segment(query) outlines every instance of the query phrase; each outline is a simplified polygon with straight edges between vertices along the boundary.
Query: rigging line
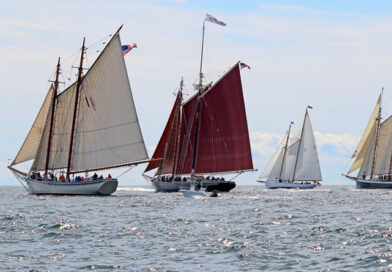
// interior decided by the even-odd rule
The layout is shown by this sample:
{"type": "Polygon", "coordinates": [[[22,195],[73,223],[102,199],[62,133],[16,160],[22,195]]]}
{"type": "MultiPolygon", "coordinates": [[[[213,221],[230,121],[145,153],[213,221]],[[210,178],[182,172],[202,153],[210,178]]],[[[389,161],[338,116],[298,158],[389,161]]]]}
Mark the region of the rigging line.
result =
{"type": "MultiPolygon", "coordinates": [[[[93,48],[91,49],[98,47],[99,46],[96,46],[99,42],[100,43],[105,40],[112,37],[113,35],[114,34],[110,34],[108,35],[92,44],[88,45],[87,48],[93,48]],[[95,45],[96,47],[94,47],[95,45]]],[[[101,43],[100,45],[102,45],[101,43]]],[[[106,42],[105,43],[106,45],[106,42]]]]}
{"type": "Polygon", "coordinates": [[[237,173],[238,174],[234,176],[228,181],[231,181],[240,175],[244,173],[244,171],[239,171],[241,172],[237,173]]]}
{"type": "Polygon", "coordinates": [[[136,167],[136,165],[132,165],[132,166],[121,174],[116,177],[117,180],[119,178],[128,172],[135,167],[136,167]]]}

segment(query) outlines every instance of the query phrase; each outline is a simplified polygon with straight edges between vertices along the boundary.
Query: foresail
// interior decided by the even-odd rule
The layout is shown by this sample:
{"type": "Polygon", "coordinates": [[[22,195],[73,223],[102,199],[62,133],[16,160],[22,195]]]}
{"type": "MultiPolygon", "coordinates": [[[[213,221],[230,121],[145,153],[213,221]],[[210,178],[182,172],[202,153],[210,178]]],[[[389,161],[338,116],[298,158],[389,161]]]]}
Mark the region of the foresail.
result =
{"type": "Polygon", "coordinates": [[[39,112],[22,146],[17,155],[11,165],[13,165],[34,159],[36,156],[39,148],[46,123],[49,115],[54,93],[52,86],[48,92],[39,112]]]}
{"type": "Polygon", "coordinates": [[[260,181],[264,180],[271,181],[277,181],[279,178],[280,169],[282,165],[282,163],[284,152],[284,148],[288,135],[287,131],[286,133],[280,142],[272,158],[265,169],[264,170],[259,178],[260,181]]]}
{"type": "MultiPolygon", "coordinates": [[[[362,146],[360,150],[361,151],[356,154],[356,158],[354,162],[349,170],[347,174],[351,173],[359,168],[361,168],[365,160],[366,155],[368,154],[368,158],[372,154],[373,154],[374,143],[374,138],[376,131],[376,123],[374,122],[372,127],[371,127],[366,139],[362,146]]],[[[364,169],[369,167],[365,166],[364,169]]]]}
{"type": "Polygon", "coordinates": [[[310,115],[306,112],[302,137],[302,139],[299,151],[297,165],[294,177],[294,180],[307,181],[320,181],[322,180],[320,167],[317,149],[313,131],[309,116],[310,115]]]}
{"type": "Polygon", "coordinates": [[[375,146],[376,136],[376,124],[374,124],[374,128],[371,129],[367,140],[364,145],[364,147],[366,146],[366,150],[365,148],[363,149],[363,153],[358,154],[357,159],[361,156],[362,157],[363,156],[362,162],[360,166],[360,169],[358,173],[358,177],[362,178],[365,177],[370,177],[371,175],[373,159],[375,146]]]}
{"type": "MultiPolygon", "coordinates": [[[[76,83],[74,83],[56,97],[56,107],[54,119],[54,125],[52,135],[52,140],[49,164],[48,169],[58,169],[67,167],[70,139],[70,135],[72,124],[72,118],[75,101],[76,87],[76,83]]],[[[44,142],[41,146],[41,150],[38,154],[34,162],[32,170],[41,171],[45,169],[45,165],[47,152],[47,143],[49,132],[49,126],[46,126],[44,134],[44,142]]]]}
{"type": "MultiPolygon", "coordinates": [[[[290,141],[288,149],[286,155],[285,162],[283,166],[281,178],[283,180],[292,180],[295,166],[295,163],[298,151],[299,137],[294,136],[295,138],[290,139],[290,141]]],[[[298,130],[300,131],[303,129],[301,128],[298,130]]],[[[298,132],[294,135],[298,135],[298,132]]]]}
{"type": "MultiPolygon", "coordinates": [[[[365,149],[365,143],[367,140],[370,133],[376,121],[381,105],[381,94],[378,99],[375,107],[367,126],[357,147],[352,156],[352,158],[356,157],[361,152],[364,147],[365,149]]],[[[355,170],[352,170],[350,169],[349,173],[355,170]]],[[[357,168],[361,166],[359,166],[355,169],[358,169],[357,168]]]]}
{"type": "Polygon", "coordinates": [[[385,175],[389,174],[392,155],[392,117],[390,117],[381,124],[378,135],[376,155],[374,169],[374,173],[377,175],[385,175]]]}
{"type": "Polygon", "coordinates": [[[117,33],[110,42],[84,77],[80,87],[80,93],[73,150],[71,164],[71,172],[77,172],[126,164],[148,159],[148,157],[137,115],[133,99],[120,41],[120,35],[117,33]]]}
{"type": "MultiPolygon", "coordinates": [[[[163,132],[156,148],[152,157],[152,159],[147,166],[144,172],[150,171],[151,170],[157,168],[163,164],[162,161],[165,155],[165,150],[167,150],[166,154],[167,153],[174,153],[174,150],[171,150],[171,147],[175,149],[175,146],[170,145],[178,133],[176,133],[179,128],[180,119],[178,121],[181,102],[180,92],[177,96],[165,128],[163,132]]],[[[168,169],[168,166],[164,167],[168,169]]],[[[171,164],[172,168],[174,166],[171,164]]],[[[175,162],[170,162],[173,163],[175,162]]]]}

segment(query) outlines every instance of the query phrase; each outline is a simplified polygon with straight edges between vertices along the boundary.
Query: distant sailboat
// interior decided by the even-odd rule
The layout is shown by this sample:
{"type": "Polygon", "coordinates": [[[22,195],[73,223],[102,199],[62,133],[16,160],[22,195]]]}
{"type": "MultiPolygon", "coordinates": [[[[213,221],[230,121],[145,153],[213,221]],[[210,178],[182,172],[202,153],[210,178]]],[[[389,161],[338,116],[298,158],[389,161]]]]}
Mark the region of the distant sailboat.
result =
{"type": "Polygon", "coordinates": [[[264,182],[268,189],[284,188],[312,189],[322,180],[318,156],[314,135],[308,112],[308,108],[312,108],[309,105],[306,110],[304,119],[301,127],[291,139],[290,137],[290,133],[293,122],[290,123],[289,128],[287,132],[281,141],[271,160],[257,182],[264,182]]]}
{"type": "MultiPolygon", "coordinates": [[[[205,23],[203,23],[203,33],[198,92],[182,104],[182,83],[166,126],[156,149],[152,157],[154,161],[150,162],[145,171],[149,171],[153,169],[158,169],[155,175],[151,180],[157,191],[177,191],[183,188],[188,189],[192,186],[204,188],[208,191],[229,191],[235,187],[235,182],[213,177],[211,176],[220,173],[241,173],[253,170],[253,166],[242,87],[239,62],[235,63],[224,75],[213,84],[203,85],[203,78],[202,67],[205,23]]],[[[204,194],[200,191],[196,193],[192,189],[192,194],[204,194]]],[[[206,20],[214,20],[207,15],[206,20]]],[[[224,22],[217,21],[221,26],[224,22]]]]}
{"type": "Polygon", "coordinates": [[[122,50],[119,33],[121,26],[108,43],[89,70],[83,75],[83,63],[85,51],[85,38],[82,47],[77,80],[61,93],[57,94],[58,90],[60,69],[60,57],[57,66],[56,78],[48,93],[31,129],[21,148],[9,168],[27,189],[31,194],[72,194],[87,195],[91,194],[110,195],[117,189],[118,180],[114,178],[99,178],[96,174],[91,178],[78,177],[73,179],[72,175],[134,165],[148,161],[148,156],[137,117],[122,50]],[[30,171],[26,173],[15,168],[15,165],[33,160],[30,171]],[[53,174],[57,172],[66,174],[61,182],[53,174]]]}
{"type": "Polygon", "coordinates": [[[387,188],[392,190],[392,116],[390,116],[381,123],[382,101],[382,90],[364,133],[355,151],[352,156],[355,160],[348,172],[345,176],[350,179],[356,181],[357,188],[361,189],[365,188],[382,189],[387,188]],[[348,175],[351,173],[359,169],[356,177],[348,175]]]}

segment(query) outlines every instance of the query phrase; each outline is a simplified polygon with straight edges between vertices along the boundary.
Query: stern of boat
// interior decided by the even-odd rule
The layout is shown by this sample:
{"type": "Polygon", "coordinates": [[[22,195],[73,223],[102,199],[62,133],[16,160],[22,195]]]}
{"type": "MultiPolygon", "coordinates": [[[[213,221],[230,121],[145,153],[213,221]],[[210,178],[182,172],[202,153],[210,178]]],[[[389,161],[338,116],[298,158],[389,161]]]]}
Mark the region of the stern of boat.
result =
{"type": "Polygon", "coordinates": [[[107,180],[102,184],[98,190],[98,192],[99,194],[107,196],[112,194],[117,190],[118,184],[118,179],[110,179],[108,180],[107,180]]]}

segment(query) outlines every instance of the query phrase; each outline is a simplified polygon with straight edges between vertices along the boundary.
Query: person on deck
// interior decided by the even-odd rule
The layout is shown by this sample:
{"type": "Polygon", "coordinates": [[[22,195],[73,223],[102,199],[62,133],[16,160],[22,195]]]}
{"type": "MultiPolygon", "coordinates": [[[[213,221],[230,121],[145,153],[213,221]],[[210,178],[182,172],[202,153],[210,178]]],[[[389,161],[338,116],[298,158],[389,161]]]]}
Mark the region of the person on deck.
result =
{"type": "Polygon", "coordinates": [[[108,179],[112,179],[112,177],[110,173],[108,175],[108,179]]]}
{"type": "Polygon", "coordinates": [[[59,181],[60,180],[61,181],[65,181],[65,177],[63,173],[60,175],[59,181]]]}
{"type": "Polygon", "coordinates": [[[98,178],[97,172],[96,174],[95,172],[92,178],[93,180],[97,180],[98,178]]]}

